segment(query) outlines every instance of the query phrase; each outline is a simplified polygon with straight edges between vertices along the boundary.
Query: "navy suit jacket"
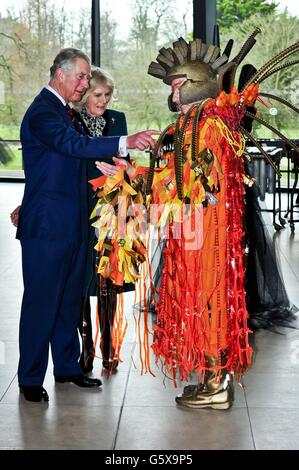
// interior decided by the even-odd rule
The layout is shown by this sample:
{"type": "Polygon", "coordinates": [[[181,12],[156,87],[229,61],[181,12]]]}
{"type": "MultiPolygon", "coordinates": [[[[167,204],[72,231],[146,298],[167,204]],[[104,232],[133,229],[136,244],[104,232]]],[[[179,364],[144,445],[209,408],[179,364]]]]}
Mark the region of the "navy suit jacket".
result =
{"type": "Polygon", "coordinates": [[[28,109],[21,124],[21,138],[25,176],[25,190],[19,216],[17,239],[29,239],[68,240],[72,242],[78,242],[87,238],[86,221],[88,216],[86,190],[86,159],[98,159],[112,163],[112,157],[118,153],[119,137],[92,137],[85,135],[83,128],[76,131],[62,103],[51,91],[43,89],[28,109]]]}

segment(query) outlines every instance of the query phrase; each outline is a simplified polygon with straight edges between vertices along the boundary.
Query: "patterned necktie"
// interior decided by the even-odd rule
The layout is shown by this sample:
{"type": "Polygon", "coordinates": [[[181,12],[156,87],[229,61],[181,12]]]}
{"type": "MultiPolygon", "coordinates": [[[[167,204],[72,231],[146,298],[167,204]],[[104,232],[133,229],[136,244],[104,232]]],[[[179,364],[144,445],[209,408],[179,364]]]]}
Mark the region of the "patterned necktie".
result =
{"type": "Polygon", "coordinates": [[[74,111],[68,104],[64,107],[66,107],[67,113],[72,122],[74,123],[75,113],[74,115],[74,111]]]}
{"type": "Polygon", "coordinates": [[[85,132],[84,131],[82,127],[82,124],[80,116],[75,110],[68,105],[66,105],[66,109],[69,117],[75,130],[81,134],[85,132]]]}

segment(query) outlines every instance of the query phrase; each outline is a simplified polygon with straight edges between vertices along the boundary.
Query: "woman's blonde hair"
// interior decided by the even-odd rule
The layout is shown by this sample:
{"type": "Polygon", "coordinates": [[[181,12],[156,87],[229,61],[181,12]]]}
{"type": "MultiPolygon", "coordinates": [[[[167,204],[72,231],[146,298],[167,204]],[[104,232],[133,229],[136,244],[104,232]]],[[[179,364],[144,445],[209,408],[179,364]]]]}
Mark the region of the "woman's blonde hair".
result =
{"type": "Polygon", "coordinates": [[[93,90],[100,86],[107,86],[111,91],[111,97],[113,94],[115,86],[113,78],[110,74],[99,67],[91,66],[91,74],[90,85],[79,103],[74,103],[75,107],[79,110],[84,106],[88,97],[93,90]]]}

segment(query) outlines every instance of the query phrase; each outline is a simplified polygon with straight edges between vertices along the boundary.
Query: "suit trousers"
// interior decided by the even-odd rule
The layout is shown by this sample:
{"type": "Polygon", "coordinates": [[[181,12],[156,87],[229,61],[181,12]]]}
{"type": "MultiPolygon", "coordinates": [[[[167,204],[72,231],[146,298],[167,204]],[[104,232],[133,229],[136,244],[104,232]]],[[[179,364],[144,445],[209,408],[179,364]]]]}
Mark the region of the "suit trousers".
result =
{"type": "Polygon", "coordinates": [[[78,332],[82,295],[84,270],[85,269],[87,244],[71,243],[67,241],[54,241],[38,239],[30,240],[21,239],[24,288],[20,322],[20,356],[18,372],[19,384],[27,386],[42,385],[47,369],[50,344],[54,368],[54,376],[82,374],[82,370],[78,362],[80,351],[80,344],[78,332]]]}

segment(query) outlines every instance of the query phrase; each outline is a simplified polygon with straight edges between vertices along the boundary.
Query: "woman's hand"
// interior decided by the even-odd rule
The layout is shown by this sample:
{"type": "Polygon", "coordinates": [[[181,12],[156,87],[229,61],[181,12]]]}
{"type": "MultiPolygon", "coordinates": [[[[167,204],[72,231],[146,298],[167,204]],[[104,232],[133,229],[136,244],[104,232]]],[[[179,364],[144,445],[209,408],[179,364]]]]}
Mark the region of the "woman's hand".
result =
{"type": "Polygon", "coordinates": [[[12,224],[16,227],[18,226],[19,216],[19,214],[20,206],[17,206],[10,215],[11,220],[12,224]]]}
{"type": "Polygon", "coordinates": [[[119,168],[105,162],[96,161],[95,164],[98,170],[105,176],[110,177],[115,175],[119,170],[119,168]]]}
{"type": "Polygon", "coordinates": [[[113,176],[119,171],[122,166],[123,168],[121,169],[125,169],[125,170],[129,177],[131,177],[134,175],[135,171],[134,167],[126,160],[125,159],[113,157],[113,161],[115,162],[115,165],[112,165],[105,162],[96,161],[96,166],[103,174],[104,175],[109,177],[113,176]]]}

